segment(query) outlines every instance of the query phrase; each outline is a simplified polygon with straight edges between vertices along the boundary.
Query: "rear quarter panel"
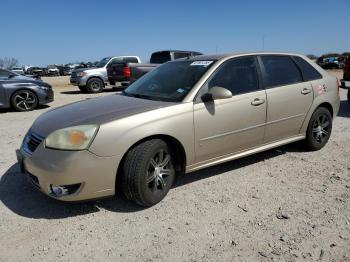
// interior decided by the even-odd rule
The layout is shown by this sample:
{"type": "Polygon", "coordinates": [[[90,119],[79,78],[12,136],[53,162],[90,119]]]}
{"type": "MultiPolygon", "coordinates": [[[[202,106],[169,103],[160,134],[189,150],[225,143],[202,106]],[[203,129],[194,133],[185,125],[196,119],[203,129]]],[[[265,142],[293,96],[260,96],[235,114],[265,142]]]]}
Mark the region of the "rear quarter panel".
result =
{"type": "Polygon", "coordinates": [[[304,121],[303,125],[301,129],[301,133],[305,134],[311,117],[314,111],[323,103],[327,103],[331,105],[333,110],[333,120],[339,112],[340,101],[338,89],[338,80],[323,70],[322,71],[323,78],[318,80],[311,81],[313,89],[314,95],[314,100],[312,105],[304,121]]]}

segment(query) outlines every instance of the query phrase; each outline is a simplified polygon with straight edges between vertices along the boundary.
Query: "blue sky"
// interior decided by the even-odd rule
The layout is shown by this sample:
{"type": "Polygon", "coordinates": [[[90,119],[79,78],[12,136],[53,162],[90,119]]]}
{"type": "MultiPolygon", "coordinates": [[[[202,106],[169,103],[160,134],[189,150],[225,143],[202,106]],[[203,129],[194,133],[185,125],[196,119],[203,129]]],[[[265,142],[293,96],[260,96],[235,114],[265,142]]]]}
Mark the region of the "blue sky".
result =
{"type": "Polygon", "coordinates": [[[197,0],[155,1],[157,0],[137,1],[101,0],[97,1],[63,0],[58,1],[22,0],[0,0],[0,23],[1,27],[0,48],[0,57],[16,57],[21,64],[42,65],[80,61],[94,61],[108,55],[138,55],[146,62],[153,51],[165,49],[179,49],[200,51],[204,53],[247,51],[261,51],[263,47],[263,36],[265,40],[265,51],[287,51],[319,55],[326,52],[339,52],[350,51],[350,36],[349,32],[350,16],[350,0],[299,0],[287,1],[251,0],[247,1],[197,0]]]}

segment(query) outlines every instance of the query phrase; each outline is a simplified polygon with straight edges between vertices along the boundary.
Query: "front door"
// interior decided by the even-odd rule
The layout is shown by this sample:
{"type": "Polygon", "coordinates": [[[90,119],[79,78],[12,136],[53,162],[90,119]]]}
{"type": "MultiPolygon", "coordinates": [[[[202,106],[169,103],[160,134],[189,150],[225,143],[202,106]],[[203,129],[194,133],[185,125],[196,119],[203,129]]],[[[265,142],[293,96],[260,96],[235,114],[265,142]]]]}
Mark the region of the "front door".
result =
{"type": "Polygon", "coordinates": [[[257,62],[255,56],[251,56],[232,59],[223,63],[202,88],[200,93],[203,93],[215,86],[223,87],[231,91],[233,95],[231,98],[207,102],[203,102],[198,96],[194,106],[195,146],[197,163],[231,154],[251,148],[262,144],[263,140],[266,117],[266,95],[265,91],[259,88],[259,84],[257,70],[257,62]]]}

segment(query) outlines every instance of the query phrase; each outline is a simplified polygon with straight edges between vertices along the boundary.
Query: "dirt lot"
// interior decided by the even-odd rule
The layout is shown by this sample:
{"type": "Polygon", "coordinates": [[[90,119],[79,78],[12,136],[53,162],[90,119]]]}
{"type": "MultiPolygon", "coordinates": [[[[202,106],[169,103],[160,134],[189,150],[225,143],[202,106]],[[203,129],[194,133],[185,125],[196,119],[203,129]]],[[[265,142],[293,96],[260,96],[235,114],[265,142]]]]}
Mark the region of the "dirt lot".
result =
{"type": "MultiPolygon", "coordinates": [[[[319,152],[305,152],[296,144],[287,146],[197,172],[179,179],[164,201],[151,208],[143,209],[119,197],[71,205],[55,201],[34,190],[19,172],[14,152],[20,145],[23,136],[37,116],[51,108],[97,95],[80,94],[75,87],[70,86],[67,78],[47,78],[55,87],[56,100],[51,105],[29,113],[18,113],[4,110],[0,111],[0,261],[194,261],[265,261],[269,260],[284,261],[311,261],[315,260],[332,261],[350,261],[350,105],[346,104],[346,90],[341,90],[342,101],[339,116],[335,119],[332,136],[327,146],[319,152]]],[[[106,91],[102,96],[112,94],[106,91]]]]}

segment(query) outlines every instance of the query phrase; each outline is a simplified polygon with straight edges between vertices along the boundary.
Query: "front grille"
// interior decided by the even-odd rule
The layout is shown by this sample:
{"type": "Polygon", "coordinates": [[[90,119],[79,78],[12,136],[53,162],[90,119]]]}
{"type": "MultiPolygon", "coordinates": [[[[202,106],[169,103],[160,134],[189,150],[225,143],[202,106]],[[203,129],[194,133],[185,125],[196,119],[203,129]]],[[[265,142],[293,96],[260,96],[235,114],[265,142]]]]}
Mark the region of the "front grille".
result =
{"type": "Polygon", "coordinates": [[[24,144],[24,148],[27,149],[25,150],[30,152],[28,153],[33,153],[44,139],[44,138],[38,135],[31,133],[29,133],[26,138],[24,144]]]}

